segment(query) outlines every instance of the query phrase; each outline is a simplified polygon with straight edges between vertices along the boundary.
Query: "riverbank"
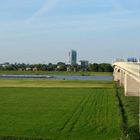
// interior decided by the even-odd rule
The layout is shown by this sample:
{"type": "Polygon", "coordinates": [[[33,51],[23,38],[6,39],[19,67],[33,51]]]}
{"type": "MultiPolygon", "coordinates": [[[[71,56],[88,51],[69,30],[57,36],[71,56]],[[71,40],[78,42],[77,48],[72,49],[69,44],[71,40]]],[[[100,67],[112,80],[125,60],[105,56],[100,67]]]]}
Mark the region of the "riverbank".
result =
{"type": "Polygon", "coordinates": [[[121,120],[121,129],[123,133],[122,138],[124,140],[140,140],[139,125],[139,97],[135,97],[127,96],[124,95],[124,89],[120,87],[117,86],[116,89],[116,96],[119,104],[118,105],[120,106],[118,106],[120,110],[121,120]]]}
{"type": "Polygon", "coordinates": [[[88,76],[112,76],[112,72],[74,72],[60,71],[0,71],[0,74],[10,74],[23,75],[24,74],[29,75],[27,74],[32,75],[30,74],[37,75],[73,75],[88,76]]]}
{"type": "Polygon", "coordinates": [[[10,80],[4,79],[0,79],[0,87],[36,87],[53,88],[82,88],[80,87],[85,88],[98,88],[96,87],[100,88],[104,87],[111,88],[113,87],[113,82],[111,81],[88,81],[72,80],[36,80],[30,79],[26,80],[14,79],[10,80]]]}

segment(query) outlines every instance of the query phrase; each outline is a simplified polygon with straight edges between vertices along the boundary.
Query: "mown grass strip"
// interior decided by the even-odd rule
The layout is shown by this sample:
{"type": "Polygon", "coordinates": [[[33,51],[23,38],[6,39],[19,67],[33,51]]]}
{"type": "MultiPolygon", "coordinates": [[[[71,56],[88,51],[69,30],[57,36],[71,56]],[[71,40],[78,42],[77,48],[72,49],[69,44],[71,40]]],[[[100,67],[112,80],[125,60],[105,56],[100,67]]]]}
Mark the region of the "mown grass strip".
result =
{"type": "Polygon", "coordinates": [[[94,87],[103,88],[101,87],[106,88],[113,88],[113,82],[111,81],[88,81],[72,80],[0,80],[0,87],[26,87],[24,88],[31,87],[39,87],[52,88],[50,87],[59,88],[82,88],[80,87],[87,88],[93,88],[91,87],[96,88],[94,87]]]}

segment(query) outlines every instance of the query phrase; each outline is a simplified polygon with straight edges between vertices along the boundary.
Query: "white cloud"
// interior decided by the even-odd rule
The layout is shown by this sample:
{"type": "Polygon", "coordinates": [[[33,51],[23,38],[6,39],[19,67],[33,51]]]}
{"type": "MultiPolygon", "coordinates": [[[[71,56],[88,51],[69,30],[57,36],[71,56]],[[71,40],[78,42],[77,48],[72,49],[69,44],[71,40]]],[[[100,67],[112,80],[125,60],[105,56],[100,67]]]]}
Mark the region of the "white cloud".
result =
{"type": "Polygon", "coordinates": [[[38,17],[43,15],[49,11],[55,8],[59,1],[60,3],[60,0],[44,0],[46,1],[42,4],[41,8],[40,8],[34,13],[33,14],[33,15],[26,20],[26,22],[30,22],[34,19],[38,17]]]}

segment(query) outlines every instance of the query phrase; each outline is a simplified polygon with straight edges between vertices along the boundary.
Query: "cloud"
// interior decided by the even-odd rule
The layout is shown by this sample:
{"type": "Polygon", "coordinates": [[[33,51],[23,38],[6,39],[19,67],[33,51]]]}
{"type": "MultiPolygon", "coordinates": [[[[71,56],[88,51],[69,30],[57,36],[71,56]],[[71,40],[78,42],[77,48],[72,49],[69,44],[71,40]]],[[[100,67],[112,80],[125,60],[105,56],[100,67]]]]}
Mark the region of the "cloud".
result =
{"type": "Polygon", "coordinates": [[[34,20],[36,18],[43,15],[49,11],[55,8],[59,1],[60,3],[60,0],[44,0],[46,1],[42,4],[41,8],[40,8],[34,13],[33,14],[33,15],[26,20],[26,22],[30,22],[34,20]]]}

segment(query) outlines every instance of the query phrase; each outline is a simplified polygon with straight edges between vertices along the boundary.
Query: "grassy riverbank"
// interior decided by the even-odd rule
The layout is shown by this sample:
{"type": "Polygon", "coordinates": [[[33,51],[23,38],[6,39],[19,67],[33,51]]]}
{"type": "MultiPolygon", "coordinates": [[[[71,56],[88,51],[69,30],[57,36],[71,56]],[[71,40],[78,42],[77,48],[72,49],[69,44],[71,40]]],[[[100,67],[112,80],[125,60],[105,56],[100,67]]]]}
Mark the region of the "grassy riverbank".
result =
{"type": "Polygon", "coordinates": [[[136,97],[124,96],[124,92],[123,88],[117,88],[117,92],[116,94],[119,101],[120,112],[122,117],[122,121],[121,128],[123,132],[123,139],[132,140],[140,140],[139,125],[139,97],[136,97]]]}
{"type": "Polygon", "coordinates": [[[37,75],[41,74],[45,75],[43,74],[50,75],[75,75],[90,76],[112,76],[112,73],[110,72],[73,72],[59,71],[0,71],[0,74],[33,74],[37,75]]]}
{"type": "Polygon", "coordinates": [[[113,82],[111,81],[88,81],[72,80],[32,80],[26,79],[28,80],[22,80],[18,79],[18,80],[13,79],[9,80],[5,79],[2,80],[1,78],[0,83],[0,87],[35,87],[52,88],[113,88],[113,82]]]}

